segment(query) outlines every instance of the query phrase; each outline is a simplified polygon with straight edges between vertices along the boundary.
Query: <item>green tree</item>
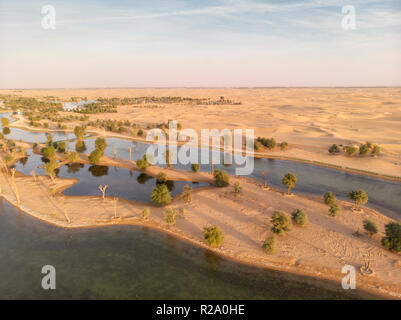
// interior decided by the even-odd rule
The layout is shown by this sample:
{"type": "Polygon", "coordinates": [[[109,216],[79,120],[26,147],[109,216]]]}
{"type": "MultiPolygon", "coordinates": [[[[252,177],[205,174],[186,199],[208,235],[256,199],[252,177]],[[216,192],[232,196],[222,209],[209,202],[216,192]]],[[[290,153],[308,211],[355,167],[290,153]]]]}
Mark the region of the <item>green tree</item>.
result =
{"type": "Polygon", "coordinates": [[[262,246],[263,250],[267,253],[274,253],[276,249],[276,236],[274,235],[267,237],[264,242],[262,246]]]}
{"type": "Polygon", "coordinates": [[[288,173],[286,174],[285,174],[282,180],[282,184],[286,186],[287,188],[287,193],[290,194],[290,190],[295,187],[295,183],[296,184],[298,180],[296,175],[292,173],[288,173]]]}
{"type": "Polygon", "coordinates": [[[156,182],[159,183],[165,183],[167,182],[167,178],[165,173],[161,172],[157,174],[156,178],[156,182]]]}
{"type": "Polygon", "coordinates": [[[145,154],[142,159],[138,159],[136,163],[137,166],[139,170],[146,170],[150,165],[149,161],[147,159],[146,154],[145,154]]]}
{"type": "Polygon", "coordinates": [[[401,252],[401,224],[397,222],[391,222],[385,226],[385,231],[386,237],[382,237],[382,245],[387,249],[396,252],[401,252]]]}
{"type": "Polygon", "coordinates": [[[203,231],[205,241],[206,241],[209,246],[214,247],[218,246],[222,244],[224,240],[224,236],[222,231],[221,230],[218,226],[212,226],[208,227],[205,227],[203,231]]]}
{"type": "Polygon", "coordinates": [[[324,197],[324,201],[327,205],[331,206],[335,204],[337,200],[335,195],[334,194],[334,193],[329,191],[325,193],[323,199],[324,197]]]}
{"type": "Polygon", "coordinates": [[[66,150],[66,143],[63,141],[61,141],[57,143],[57,151],[61,153],[65,152],[66,150]]]}
{"type": "Polygon", "coordinates": [[[381,150],[380,146],[376,145],[374,145],[372,151],[372,156],[378,156],[376,155],[380,154],[381,150]]]}
{"type": "Polygon", "coordinates": [[[340,211],[340,207],[336,204],[332,204],[329,209],[329,215],[332,217],[336,217],[340,211]]]}
{"type": "Polygon", "coordinates": [[[194,172],[198,172],[200,168],[200,165],[197,163],[193,163],[195,164],[191,164],[191,170],[194,172]]]}
{"type": "Polygon", "coordinates": [[[144,208],[141,213],[142,219],[146,220],[150,214],[150,212],[149,208],[144,208]]]}
{"type": "Polygon", "coordinates": [[[102,151],[98,149],[96,149],[92,151],[89,156],[88,159],[91,164],[95,164],[99,163],[100,160],[102,156],[102,151]]]}
{"type": "Polygon", "coordinates": [[[368,154],[370,150],[368,145],[367,144],[363,144],[359,147],[359,151],[360,155],[366,155],[368,154]]]}
{"type": "Polygon", "coordinates": [[[233,190],[236,197],[238,197],[242,192],[242,186],[240,182],[238,181],[236,181],[233,185],[233,190]]]}
{"type": "Polygon", "coordinates": [[[330,154],[333,154],[340,153],[340,149],[337,144],[333,144],[328,150],[330,154]]]}
{"type": "Polygon", "coordinates": [[[297,225],[304,226],[308,223],[308,219],[307,215],[305,211],[301,209],[297,209],[292,212],[292,218],[293,222],[297,225]]]}
{"type": "Polygon", "coordinates": [[[218,187],[225,187],[229,185],[229,181],[230,181],[228,174],[224,171],[219,169],[216,169],[214,172],[215,185],[218,187]]]}
{"type": "Polygon", "coordinates": [[[167,186],[164,184],[157,184],[155,188],[153,190],[151,196],[151,202],[156,206],[162,206],[166,205],[171,202],[171,196],[167,186]]]}
{"type": "Polygon", "coordinates": [[[285,235],[286,233],[291,231],[291,221],[287,215],[283,212],[279,211],[275,211],[271,219],[271,222],[273,225],[272,229],[271,229],[273,233],[280,235],[285,235]]]}
{"type": "Polygon", "coordinates": [[[357,190],[355,191],[351,191],[348,196],[350,200],[354,201],[355,205],[354,207],[355,209],[359,209],[360,206],[366,204],[368,201],[368,197],[367,193],[363,190],[357,190]]]}
{"type": "Polygon", "coordinates": [[[52,146],[48,146],[43,149],[43,153],[44,155],[47,159],[51,159],[55,157],[56,153],[56,149],[52,146]]]}
{"type": "Polygon", "coordinates": [[[82,140],[84,138],[85,134],[85,127],[83,126],[75,126],[74,129],[74,133],[76,137],[78,140],[82,140]]]}
{"type": "Polygon", "coordinates": [[[345,151],[348,156],[352,156],[356,153],[357,149],[353,146],[346,146],[345,149],[345,151]]]}
{"type": "Polygon", "coordinates": [[[101,137],[98,137],[95,141],[95,148],[99,150],[102,154],[103,155],[107,145],[105,139],[101,137]]]}
{"type": "Polygon", "coordinates": [[[46,174],[52,179],[50,180],[54,180],[54,179],[56,175],[56,168],[57,170],[60,166],[60,164],[54,159],[53,159],[48,162],[47,161],[45,168],[46,166],[46,174]]]}
{"type": "Polygon", "coordinates": [[[82,140],[78,140],[75,145],[75,149],[78,153],[82,153],[86,151],[86,146],[84,141],[82,140]]]}
{"type": "Polygon", "coordinates": [[[378,233],[378,228],[375,222],[367,219],[363,221],[363,225],[364,229],[368,232],[369,236],[373,236],[374,234],[378,233]]]}
{"type": "Polygon", "coordinates": [[[68,152],[67,157],[68,161],[71,163],[77,162],[79,158],[79,156],[77,152],[71,151],[72,152],[68,152]]]}
{"type": "Polygon", "coordinates": [[[164,219],[169,226],[172,226],[176,224],[176,221],[178,216],[178,212],[175,210],[170,208],[163,214],[164,219]]]}

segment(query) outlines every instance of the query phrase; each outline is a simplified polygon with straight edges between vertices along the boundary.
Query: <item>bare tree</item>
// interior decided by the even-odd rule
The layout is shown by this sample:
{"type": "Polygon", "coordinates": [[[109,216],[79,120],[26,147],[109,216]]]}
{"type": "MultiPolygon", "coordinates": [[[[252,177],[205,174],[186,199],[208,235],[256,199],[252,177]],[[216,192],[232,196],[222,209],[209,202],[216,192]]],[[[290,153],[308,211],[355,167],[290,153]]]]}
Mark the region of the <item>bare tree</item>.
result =
{"type": "Polygon", "coordinates": [[[117,206],[118,198],[116,197],[113,198],[114,208],[114,214],[113,219],[115,219],[119,218],[117,215],[117,206]]]}
{"type": "Polygon", "coordinates": [[[108,185],[102,186],[103,185],[99,185],[98,189],[99,187],[99,189],[102,193],[102,198],[104,202],[106,200],[105,195],[106,190],[108,187],[108,185]]]}

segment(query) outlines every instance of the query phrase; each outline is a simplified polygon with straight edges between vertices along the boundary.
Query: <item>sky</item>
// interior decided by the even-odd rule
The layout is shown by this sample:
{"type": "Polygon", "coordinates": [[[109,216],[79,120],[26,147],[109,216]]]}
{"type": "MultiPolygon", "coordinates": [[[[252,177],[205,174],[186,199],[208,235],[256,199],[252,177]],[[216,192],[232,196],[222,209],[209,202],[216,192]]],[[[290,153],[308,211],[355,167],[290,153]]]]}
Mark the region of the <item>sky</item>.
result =
{"type": "Polygon", "coordinates": [[[285,0],[281,1],[243,0],[109,0],[72,0],[68,1],[46,0],[0,0],[0,88],[83,88],[116,87],[246,87],[401,86],[401,0],[285,0]],[[342,7],[350,4],[355,8],[356,28],[347,30],[342,27],[343,16],[342,7]],[[46,4],[55,7],[56,29],[46,29],[41,26],[46,14],[41,11],[46,4]]]}

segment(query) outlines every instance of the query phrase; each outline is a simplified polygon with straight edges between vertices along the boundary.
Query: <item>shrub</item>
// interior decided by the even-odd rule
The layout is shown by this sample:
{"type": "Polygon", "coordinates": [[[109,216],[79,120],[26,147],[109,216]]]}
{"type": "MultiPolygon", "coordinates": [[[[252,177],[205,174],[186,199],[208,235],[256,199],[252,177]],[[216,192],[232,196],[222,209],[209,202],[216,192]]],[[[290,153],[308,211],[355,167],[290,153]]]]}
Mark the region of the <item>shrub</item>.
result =
{"type": "Polygon", "coordinates": [[[1,121],[3,127],[7,127],[9,124],[9,119],[4,117],[3,118],[2,116],[1,121]]]}
{"type": "Polygon", "coordinates": [[[335,204],[337,199],[336,200],[336,196],[331,192],[326,192],[324,195],[324,201],[327,205],[331,206],[335,204]]]}
{"type": "Polygon", "coordinates": [[[162,183],[166,183],[167,181],[166,174],[162,172],[161,172],[157,174],[156,178],[156,182],[160,184],[162,183]]]}
{"type": "Polygon", "coordinates": [[[156,206],[162,206],[166,205],[171,202],[171,196],[169,191],[166,185],[164,184],[158,184],[153,190],[151,196],[151,202],[156,206]]]}
{"type": "Polygon", "coordinates": [[[300,209],[297,209],[292,212],[292,219],[295,224],[302,226],[306,225],[308,223],[308,219],[307,215],[304,210],[300,209]]]}
{"type": "Polygon", "coordinates": [[[145,154],[142,159],[137,160],[136,164],[139,170],[146,170],[150,165],[150,164],[147,159],[146,154],[145,154]]]}
{"type": "Polygon", "coordinates": [[[219,187],[225,187],[229,185],[229,178],[228,174],[224,171],[219,169],[216,169],[214,173],[215,183],[216,186],[219,187]]]}
{"type": "Polygon", "coordinates": [[[264,146],[269,149],[272,149],[276,147],[276,142],[274,138],[269,139],[261,137],[258,137],[257,140],[257,142],[261,143],[264,146]]]}
{"type": "Polygon", "coordinates": [[[328,150],[330,154],[333,154],[340,153],[340,149],[337,144],[333,144],[328,150]]]}
{"type": "Polygon", "coordinates": [[[364,229],[368,232],[369,236],[373,236],[374,234],[378,233],[378,228],[374,221],[368,220],[367,219],[363,221],[363,225],[364,229]]]}
{"type": "Polygon", "coordinates": [[[48,159],[51,159],[55,157],[56,153],[56,149],[52,146],[49,146],[45,148],[44,147],[43,152],[44,156],[48,159]]]}
{"type": "Polygon", "coordinates": [[[184,201],[184,202],[189,203],[192,201],[192,190],[191,186],[187,185],[185,185],[183,191],[182,197],[184,201]]]}
{"type": "Polygon", "coordinates": [[[368,201],[368,197],[367,193],[363,190],[357,190],[355,191],[351,191],[348,196],[349,196],[349,199],[354,201],[355,205],[355,209],[357,209],[362,205],[366,204],[368,201]]]}
{"type": "Polygon", "coordinates": [[[145,132],[141,129],[140,128],[137,132],[137,136],[138,136],[142,137],[144,133],[145,132]]]}
{"type": "Polygon", "coordinates": [[[61,153],[65,152],[66,148],[66,143],[63,141],[61,141],[57,143],[57,151],[59,152],[63,152],[61,153]]]}
{"type": "Polygon", "coordinates": [[[263,250],[267,253],[274,253],[276,249],[276,239],[275,235],[273,235],[271,236],[266,238],[262,246],[263,250]]]}
{"type": "Polygon", "coordinates": [[[281,142],[280,145],[281,150],[286,150],[288,148],[289,144],[286,142],[281,142]]]}
{"type": "Polygon", "coordinates": [[[280,235],[285,235],[286,232],[290,232],[291,230],[291,222],[287,215],[284,213],[280,211],[275,211],[271,219],[271,222],[273,225],[272,229],[271,229],[273,233],[280,235]]]}
{"type": "Polygon", "coordinates": [[[84,153],[82,152],[86,151],[86,146],[84,141],[82,140],[78,140],[75,145],[75,150],[79,153],[84,153]]]}
{"type": "Polygon", "coordinates": [[[7,163],[11,162],[14,158],[11,154],[6,154],[4,159],[6,163],[7,163]]]}
{"type": "Polygon", "coordinates": [[[380,146],[376,145],[373,146],[372,154],[371,152],[372,156],[378,156],[376,155],[380,154],[381,150],[380,146]]]}
{"type": "Polygon", "coordinates": [[[348,156],[352,156],[356,153],[357,149],[355,147],[351,146],[346,146],[345,149],[345,151],[348,156]]]}
{"type": "Polygon", "coordinates": [[[72,163],[76,162],[79,158],[78,153],[73,151],[72,152],[68,152],[67,157],[68,161],[72,163]]]}
{"type": "Polygon", "coordinates": [[[175,225],[176,224],[176,220],[178,216],[178,212],[177,211],[170,208],[163,214],[164,219],[169,226],[175,225]]]}
{"type": "Polygon", "coordinates": [[[291,173],[286,173],[282,180],[282,184],[286,186],[288,194],[289,194],[291,189],[295,187],[295,185],[297,182],[297,178],[295,174],[291,173]]]}
{"type": "Polygon", "coordinates": [[[222,232],[219,227],[215,226],[211,226],[209,227],[205,227],[203,231],[205,241],[212,247],[214,247],[218,246],[223,243],[224,237],[224,236],[222,232]]]}
{"type": "Polygon", "coordinates": [[[242,186],[240,182],[238,181],[236,181],[233,185],[233,189],[235,190],[233,190],[236,197],[240,195],[242,192],[242,186]]]}
{"type": "Polygon", "coordinates": [[[102,156],[102,151],[98,149],[96,149],[92,151],[88,158],[88,159],[91,164],[95,164],[99,163],[100,160],[102,156]]]}
{"type": "Polygon", "coordinates": [[[196,163],[192,164],[191,165],[191,170],[194,172],[198,172],[200,168],[200,164],[196,163]]]}
{"type": "Polygon", "coordinates": [[[401,224],[396,222],[391,222],[385,226],[385,231],[386,237],[382,237],[382,245],[387,249],[396,252],[401,252],[401,224]]]}
{"type": "Polygon", "coordinates": [[[329,211],[329,215],[332,217],[336,217],[340,211],[340,209],[338,205],[336,204],[334,204],[330,206],[329,211]]]}
{"type": "Polygon", "coordinates": [[[359,147],[359,151],[360,155],[366,155],[368,154],[370,150],[368,145],[367,144],[363,144],[359,147]]]}
{"type": "Polygon", "coordinates": [[[4,135],[7,135],[11,133],[9,132],[11,132],[9,127],[4,127],[2,131],[4,135]]]}

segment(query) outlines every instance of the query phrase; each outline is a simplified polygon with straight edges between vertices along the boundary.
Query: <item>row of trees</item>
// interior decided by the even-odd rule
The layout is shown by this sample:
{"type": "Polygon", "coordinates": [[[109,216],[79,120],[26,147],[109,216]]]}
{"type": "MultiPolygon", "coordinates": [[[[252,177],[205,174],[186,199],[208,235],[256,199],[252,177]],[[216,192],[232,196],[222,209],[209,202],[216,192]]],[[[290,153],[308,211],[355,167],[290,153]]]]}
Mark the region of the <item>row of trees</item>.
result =
{"type": "MultiPolygon", "coordinates": [[[[376,156],[380,154],[381,150],[380,146],[373,144],[370,142],[366,142],[365,144],[361,144],[359,147],[359,155],[364,156],[369,155],[376,156]]],[[[358,151],[358,148],[354,146],[345,146],[334,144],[327,151],[331,154],[339,154],[343,151],[346,155],[350,156],[354,156],[358,151]]]]}

